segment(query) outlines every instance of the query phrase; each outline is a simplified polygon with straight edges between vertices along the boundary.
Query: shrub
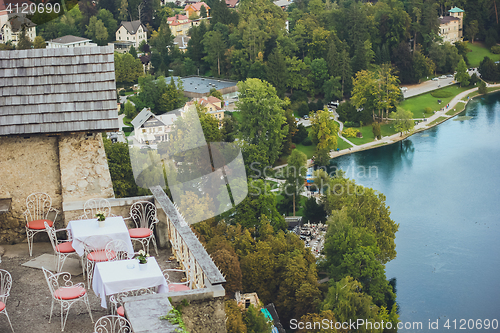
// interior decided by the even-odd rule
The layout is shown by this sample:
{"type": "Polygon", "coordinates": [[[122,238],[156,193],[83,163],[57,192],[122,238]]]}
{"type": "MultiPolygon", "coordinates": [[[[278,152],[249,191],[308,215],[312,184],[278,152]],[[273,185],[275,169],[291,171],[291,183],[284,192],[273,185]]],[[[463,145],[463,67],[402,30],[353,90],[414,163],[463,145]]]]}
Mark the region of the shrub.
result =
{"type": "Polygon", "coordinates": [[[321,99],[317,99],[319,100],[316,103],[316,109],[319,110],[323,110],[324,106],[324,104],[322,100],[321,99]]]}
{"type": "Polygon", "coordinates": [[[433,108],[427,107],[424,109],[424,113],[428,114],[432,113],[432,109],[433,108]]]}
{"type": "Polygon", "coordinates": [[[438,90],[431,92],[431,95],[436,98],[445,98],[450,97],[454,94],[453,93],[448,91],[442,90],[438,90]]]}
{"type": "Polygon", "coordinates": [[[302,142],[302,145],[307,146],[311,146],[312,144],[312,142],[310,138],[309,137],[305,138],[302,142]]]}
{"type": "Polygon", "coordinates": [[[310,111],[312,111],[316,112],[318,110],[317,108],[317,104],[314,102],[310,102],[312,103],[308,103],[308,107],[310,111]]]}
{"type": "Polygon", "coordinates": [[[357,132],[358,134],[359,130],[352,128],[346,128],[342,131],[342,135],[347,138],[353,138],[357,137],[357,132]]]}
{"type": "Polygon", "coordinates": [[[302,142],[306,137],[307,139],[308,134],[307,130],[304,125],[300,124],[297,127],[297,131],[293,137],[292,140],[292,142],[297,144],[302,142]]]}
{"type": "Polygon", "coordinates": [[[125,133],[129,133],[133,131],[134,128],[132,127],[122,127],[122,131],[125,133]]]}
{"type": "Polygon", "coordinates": [[[500,46],[498,45],[493,46],[491,48],[491,52],[495,54],[500,54],[500,46]]]}
{"type": "Polygon", "coordinates": [[[120,90],[119,95],[121,96],[125,96],[125,90],[120,90]]]}
{"type": "Polygon", "coordinates": [[[309,109],[308,104],[306,102],[302,102],[299,106],[297,110],[297,113],[299,117],[303,117],[303,116],[308,114],[310,110],[309,109]]]}
{"type": "Polygon", "coordinates": [[[299,90],[295,90],[291,96],[290,98],[291,102],[299,101],[303,101],[307,102],[308,98],[307,97],[307,93],[303,91],[299,90]]]}
{"type": "Polygon", "coordinates": [[[344,124],[345,127],[360,127],[360,124],[357,122],[350,121],[346,121],[344,124]]]}

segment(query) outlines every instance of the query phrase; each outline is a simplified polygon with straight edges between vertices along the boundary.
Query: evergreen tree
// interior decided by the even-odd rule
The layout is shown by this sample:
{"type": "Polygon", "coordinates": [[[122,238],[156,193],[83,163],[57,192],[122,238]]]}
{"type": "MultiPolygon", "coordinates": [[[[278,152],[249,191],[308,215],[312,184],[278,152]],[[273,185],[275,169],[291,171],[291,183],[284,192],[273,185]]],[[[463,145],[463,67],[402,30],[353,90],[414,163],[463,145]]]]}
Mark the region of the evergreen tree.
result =
{"type": "Polygon", "coordinates": [[[31,49],[33,45],[31,41],[27,35],[26,32],[25,28],[23,27],[19,35],[19,39],[16,48],[17,50],[30,49],[31,49]]]}

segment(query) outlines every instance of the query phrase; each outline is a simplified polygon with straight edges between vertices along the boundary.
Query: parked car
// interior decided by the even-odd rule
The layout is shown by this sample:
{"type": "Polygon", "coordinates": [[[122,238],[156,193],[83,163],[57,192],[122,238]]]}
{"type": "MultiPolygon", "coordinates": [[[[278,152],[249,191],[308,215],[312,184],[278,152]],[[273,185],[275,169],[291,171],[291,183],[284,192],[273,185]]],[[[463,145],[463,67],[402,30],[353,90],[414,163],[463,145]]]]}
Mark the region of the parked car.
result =
{"type": "Polygon", "coordinates": [[[308,115],[304,115],[303,119],[307,120],[308,118],[309,120],[309,116],[308,115]]]}
{"type": "Polygon", "coordinates": [[[438,78],[442,79],[445,79],[446,77],[447,76],[443,75],[438,78]]]}
{"type": "Polygon", "coordinates": [[[451,74],[448,74],[447,76],[448,78],[452,78],[455,76],[451,74]]]}
{"type": "Polygon", "coordinates": [[[438,81],[438,79],[439,78],[435,77],[430,80],[434,81],[438,81]]]}

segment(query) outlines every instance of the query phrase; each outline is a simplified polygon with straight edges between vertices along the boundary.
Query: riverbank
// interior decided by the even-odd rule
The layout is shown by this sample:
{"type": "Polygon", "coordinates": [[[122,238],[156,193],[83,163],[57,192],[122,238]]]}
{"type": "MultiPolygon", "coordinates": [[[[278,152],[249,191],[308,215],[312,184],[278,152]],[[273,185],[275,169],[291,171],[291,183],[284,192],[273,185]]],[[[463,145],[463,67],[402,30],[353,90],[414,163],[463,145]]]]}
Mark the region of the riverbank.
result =
{"type": "MultiPolygon", "coordinates": [[[[437,112],[422,122],[419,122],[410,133],[402,133],[404,134],[397,133],[390,136],[384,137],[380,140],[376,140],[368,143],[352,147],[352,148],[339,151],[334,151],[330,152],[330,157],[333,158],[348,154],[391,144],[401,141],[410,136],[438,125],[448,120],[464,110],[468,102],[474,98],[484,95],[478,94],[472,95],[467,101],[466,97],[477,91],[479,89],[476,87],[460,93],[451,100],[449,104],[449,108],[437,112]]],[[[488,85],[488,88],[497,88],[487,92],[487,94],[498,91],[500,91],[500,84],[493,85],[488,85]]],[[[312,159],[307,162],[312,164],[312,159]]]]}
{"type": "MultiPolygon", "coordinates": [[[[419,122],[410,133],[397,133],[390,136],[382,137],[382,139],[359,145],[354,145],[353,147],[337,151],[330,151],[330,157],[332,159],[344,155],[392,144],[405,139],[417,133],[424,131],[440,124],[452,118],[456,115],[464,110],[469,101],[479,96],[484,96],[481,94],[477,94],[478,87],[475,87],[457,94],[449,103],[449,107],[443,110],[437,111],[431,116],[424,121],[419,122]],[[466,99],[468,95],[470,99],[466,99]]],[[[487,84],[488,94],[493,92],[500,91],[500,84],[487,84]]],[[[276,170],[287,166],[287,164],[283,164],[272,168],[276,170]]],[[[310,158],[307,162],[307,166],[312,166],[314,161],[310,158]]],[[[339,139],[342,139],[339,135],[339,139]]]]}

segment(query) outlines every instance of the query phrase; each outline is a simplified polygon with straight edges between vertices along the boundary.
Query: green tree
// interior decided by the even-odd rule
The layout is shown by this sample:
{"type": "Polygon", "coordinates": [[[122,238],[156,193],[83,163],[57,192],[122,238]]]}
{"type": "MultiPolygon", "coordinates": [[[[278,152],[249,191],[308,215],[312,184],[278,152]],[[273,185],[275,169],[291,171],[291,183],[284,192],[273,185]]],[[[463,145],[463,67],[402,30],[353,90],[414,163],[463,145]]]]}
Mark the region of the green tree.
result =
{"type": "Polygon", "coordinates": [[[243,314],[244,320],[247,326],[247,333],[271,333],[271,325],[267,321],[263,313],[255,309],[253,305],[251,305],[245,310],[247,311],[243,314]]]}
{"type": "Polygon", "coordinates": [[[211,88],[208,96],[212,96],[218,98],[220,101],[221,99],[221,104],[224,105],[224,101],[222,93],[214,88],[211,88]]]}
{"type": "MultiPolygon", "coordinates": [[[[295,210],[299,210],[298,204],[300,201],[300,196],[304,188],[304,184],[306,173],[307,156],[303,153],[296,149],[294,149],[288,159],[288,165],[286,168],[285,182],[282,186],[282,194],[284,198],[280,205],[280,211],[288,214],[295,206],[295,210]]],[[[293,211],[294,215],[295,217],[295,211],[293,211]]]]}
{"type": "Polygon", "coordinates": [[[26,32],[25,28],[22,28],[20,33],[19,35],[19,39],[16,48],[18,50],[31,49],[33,45],[26,32]]]}
{"type": "Polygon", "coordinates": [[[34,41],[33,46],[35,49],[46,48],[46,46],[45,39],[41,36],[36,36],[34,41]]]}
{"type": "Polygon", "coordinates": [[[474,38],[477,34],[479,31],[478,22],[477,20],[474,20],[470,21],[466,29],[466,34],[471,42],[472,43],[474,43],[474,38]]]}
{"type": "Polygon", "coordinates": [[[103,22],[96,17],[97,16],[93,16],[91,17],[90,18],[89,23],[86,27],[86,31],[85,32],[88,38],[92,39],[94,41],[99,45],[103,45],[107,42],[108,36],[108,32],[103,22]]]}
{"type": "Polygon", "coordinates": [[[486,84],[485,82],[481,80],[480,84],[479,82],[478,93],[481,94],[485,94],[487,93],[487,89],[486,84]]]}
{"type": "Polygon", "coordinates": [[[330,159],[329,154],[331,149],[337,149],[338,124],[332,119],[329,111],[325,109],[323,110],[319,110],[315,113],[311,113],[311,128],[309,134],[312,142],[316,145],[316,149],[314,157],[315,164],[322,165],[326,165],[330,159]]]}
{"type": "Polygon", "coordinates": [[[315,197],[309,197],[306,201],[306,203],[304,207],[304,212],[303,217],[304,221],[307,221],[311,223],[317,223],[322,222],[323,224],[326,220],[326,213],[322,205],[318,204],[318,203],[315,197]]]}
{"type": "Polygon", "coordinates": [[[243,315],[241,309],[237,305],[235,299],[231,299],[224,302],[225,306],[225,311],[227,319],[226,324],[227,333],[247,333],[247,328],[245,323],[243,320],[243,315]]]}
{"type": "Polygon", "coordinates": [[[238,257],[231,246],[230,249],[222,248],[210,254],[214,262],[225,277],[226,281],[224,285],[226,292],[232,294],[238,291],[242,290],[242,274],[238,257]]]}
{"type": "Polygon", "coordinates": [[[137,59],[137,52],[134,46],[132,45],[130,48],[129,52],[131,56],[132,55],[135,58],[137,59]]]}
{"type": "Polygon", "coordinates": [[[399,132],[401,132],[401,137],[404,132],[407,132],[411,130],[412,130],[414,126],[413,115],[410,111],[402,109],[399,109],[395,112],[391,113],[390,117],[395,120],[394,121],[394,128],[399,132]]]}
{"type": "Polygon", "coordinates": [[[315,95],[322,92],[325,81],[329,78],[328,71],[328,67],[325,60],[323,58],[315,59],[311,62],[310,69],[310,81],[314,84],[312,93],[315,95]]]}
{"type": "Polygon", "coordinates": [[[463,58],[462,58],[458,64],[455,70],[456,71],[455,78],[460,84],[460,88],[462,85],[467,86],[469,85],[470,77],[470,76],[467,71],[467,66],[463,58]]]}
{"type": "Polygon", "coordinates": [[[294,89],[300,89],[304,86],[308,86],[308,84],[303,81],[307,80],[304,76],[304,71],[306,70],[306,66],[303,61],[294,56],[293,58],[287,57],[285,58],[286,68],[287,87],[290,88],[292,94],[294,89]]]}
{"type": "Polygon", "coordinates": [[[221,73],[221,62],[224,62],[223,58],[227,47],[226,43],[223,38],[221,33],[218,31],[210,31],[205,34],[203,39],[203,43],[205,48],[205,53],[207,54],[203,59],[209,63],[212,68],[212,72],[216,72],[220,78],[221,73]]]}
{"type": "Polygon", "coordinates": [[[200,17],[202,18],[206,18],[207,16],[207,8],[206,10],[205,6],[201,6],[200,11],[200,17]]]}
{"type": "Polygon", "coordinates": [[[381,129],[380,124],[379,122],[375,122],[373,123],[372,124],[372,131],[374,135],[374,137],[378,139],[379,141],[381,138],[381,129]]]}
{"type": "Polygon", "coordinates": [[[284,139],[288,130],[287,126],[282,126],[286,120],[284,108],[286,106],[284,102],[278,98],[275,88],[265,81],[257,79],[247,79],[246,81],[238,83],[239,96],[239,100],[236,104],[241,114],[240,132],[243,139],[249,143],[256,145],[263,151],[269,164],[272,165],[279,157],[284,139]]]}
{"type": "Polygon", "coordinates": [[[115,39],[115,33],[118,27],[118,24],[113,15],[109,10],[104,9],[100,9],[97,15],[97,19],[102,21],[102,22],[106,28],[108,34],[108,38],[107,41],[111,41],[115,39]]]}
{"type": "Polygon", "coordinates": [[[126,0],[120,0],[118,12],[118,19],[121,20],[127,20],[128,16],[128,1],[126,0]]]}
{"type": "Polygon", "coordinates": [[[195,101],[195,105],[203,132],[205,137],[206,142],[218,142],[222,141],[222,136],[220,131],[218,127],[218,120],[207,112],[207,108],[196,102],[195,101]]]}
{"type": "Polygon", "coordinates": [[[124,113],[127,118],[132,119],[136,116],[136,109],[134,105],[127,100],[127,101],[124,106],[124,113]]]}
{"type": "Polygon", "coordinates": [[[275,48],[268,58],[268,61],[266,65],[266,75],[267,81],[273,85],[276,89],[277,93],[280,98],[283,98],[285,92],[287,79],[286,76],[287,72],[285,59],[278,48],[275,48]]]}

